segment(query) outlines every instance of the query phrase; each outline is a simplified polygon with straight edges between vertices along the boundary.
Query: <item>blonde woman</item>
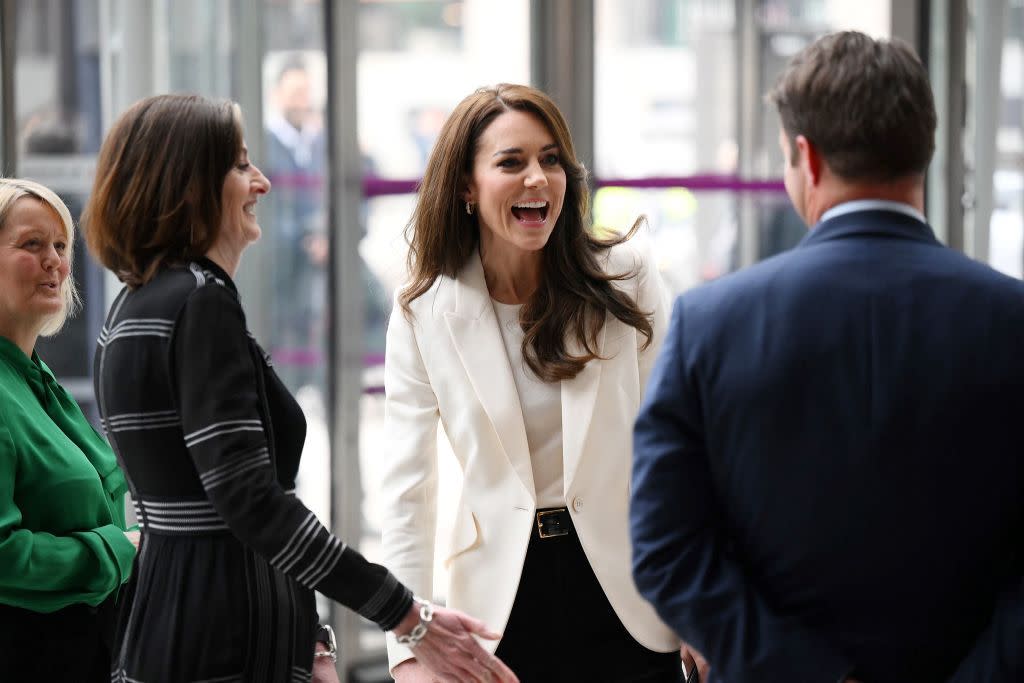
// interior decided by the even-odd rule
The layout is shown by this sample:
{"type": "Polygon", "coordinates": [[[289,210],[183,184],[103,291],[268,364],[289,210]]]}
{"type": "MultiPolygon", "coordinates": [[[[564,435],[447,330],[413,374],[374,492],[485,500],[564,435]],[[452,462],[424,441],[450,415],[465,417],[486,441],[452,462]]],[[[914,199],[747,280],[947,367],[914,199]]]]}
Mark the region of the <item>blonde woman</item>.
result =
{"type": "Polygon", "coordinates": [[[125,479],[109,446],[88,422],[77,404],[34,350],[39,336],[55,334],[75,307],[76,295],[70,272],[75,230],[68,208],[53,191],[30,180],[0,179],[0,681],[109,682],[118,590],[129,579],[139,533],[126,531],[124,509],[125,479]]]}

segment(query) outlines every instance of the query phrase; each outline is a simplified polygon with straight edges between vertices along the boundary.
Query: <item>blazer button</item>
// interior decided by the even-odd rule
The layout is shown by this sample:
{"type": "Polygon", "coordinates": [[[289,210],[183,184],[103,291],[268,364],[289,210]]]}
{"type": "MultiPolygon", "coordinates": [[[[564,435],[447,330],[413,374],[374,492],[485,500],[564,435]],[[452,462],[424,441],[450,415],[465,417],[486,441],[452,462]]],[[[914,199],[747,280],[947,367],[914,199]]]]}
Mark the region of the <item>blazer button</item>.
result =
{"type": "Polygon", "coordinates": [[[574,497],[572,501],[572,507],[575,512],[581,512],[583,506],[583,502],[581,497],[574,497]]]}

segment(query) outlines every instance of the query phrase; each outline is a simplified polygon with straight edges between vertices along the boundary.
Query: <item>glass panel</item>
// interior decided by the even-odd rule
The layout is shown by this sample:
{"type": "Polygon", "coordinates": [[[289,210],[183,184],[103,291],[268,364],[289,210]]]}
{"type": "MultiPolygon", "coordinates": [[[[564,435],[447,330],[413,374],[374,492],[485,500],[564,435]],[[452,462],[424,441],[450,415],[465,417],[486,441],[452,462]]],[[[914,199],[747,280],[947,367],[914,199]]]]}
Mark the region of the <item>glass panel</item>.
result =
{"type": "MultiPolygon", "coordinates": [[[[327,334],[329,302],[327,272],[329,255],[326,195],[324,191],[327,180],[327,131],[325,121],[327,76],[322,3],[314,1],[300,3],[265,0],[261,5],[265,44],[261,70],[263,119],[259,127],[250,124],[249,137],[261,135],[261,156],[255,161],[273,185],[270,193],[259,201],[263,236],[246,257],[257,276],[250,284],[259,291],[258,298],[247,305],[260,307],[260,321],[254,333],[273,358],[276,370],[302,407],[307,421],[307,435],[296,483],[297,495],[329,527],[331,522],[331,456],[327,388],[330,373],[327,334]]],[[[328,606],[323,596],[317,596],[321,618],[326,618],[328,606]]]]}
{"type": "MultiPolygon", "coordinates": [[[[17,41],[14,72],[18,150],[17,176],[32,178],[54,190],[66,202],[76,223],[91,185],[95,157],[101,138],[101,110],[99,84],[98,16],[97,0],[81,0],[65,3],[20,0],[17,5],[17,41]]],[[[40,339],[36,350],[92,420],[97,418],[91,380],[93,348],[101,326],[104,309],[102,272],[89,256],[80,232],[78,233],[72,272],[84,302],[83,308],[56,337],[40,339]]]]}
{"type": "Polygon", "coordinates": [[[175,0],[166,4],[167,23],[157,22],[156,31],[167,31],[154,42],[167,45],[168,79],[169,91],[194,92],[217,97],[238,96],[232,88],[231,77],[233,64],[234,28],[237,24],[237,13],[232,12],[232,4],[221,0],[175,0]]]}
{"type": "Polygon", "coordinates": [[[753,17],[736,17],[735,4],[708,0],[640,0],[631,3],[597,0],[595,7],[595,172],[602,183],[631,178],[634,189],[603,187],[595,196],[595,221],[623,231],[641,214],[647,214],[651,241],[676,252],[662,263],[664,279],[675,293],[740,266],[736,244],[741,234],[741,215],[758,226],[758,259],[793,246],[806,230],[786,203],[781,184],[781,154],[777,147],[777,120],[761,100],[791,56],[818,35],[838,28],[862,30],[878,37],[889,33],[889,0],[868,0],[856,4],[831,0],[761,0],[753,17]],[[740,28],[746,22],[753,22],[755,39],[750,52],[756,81],[751,92],[740,92],[741,55],[740,28]],[[744,107],[751,111],[750,149],[739,149],[744,107]],[[741,177],[740,158],[748,159],[748,177],[741,177]],[[650,188],[678,184],[674,189],[642,189],[646,177],[650,188]],[[751,179],[774,180],[769,183],[750,183],[751,179]]]}
{"type": "Polygon", "coordinates": [[[1005,36],[1002,50],[999,124],[996,134],[996,168],[993,179],[993,209],[990,223],[989,246],[989,262],[994,268],[1020,279],[1024,273],[1024,84],[1024,0],[1011,0],[1006,11],[1005,36]]]}

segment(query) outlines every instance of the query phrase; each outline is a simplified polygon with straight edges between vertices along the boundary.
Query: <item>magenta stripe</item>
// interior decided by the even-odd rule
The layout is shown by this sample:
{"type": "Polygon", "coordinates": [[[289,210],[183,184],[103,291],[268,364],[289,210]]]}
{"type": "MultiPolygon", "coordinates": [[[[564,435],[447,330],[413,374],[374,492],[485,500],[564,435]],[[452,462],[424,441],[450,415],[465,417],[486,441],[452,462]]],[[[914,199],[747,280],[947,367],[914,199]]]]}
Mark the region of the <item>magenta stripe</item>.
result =
{"type": "Polygon", "coordinates": [[[595,178],[594,183],[596,187],[625,187],[643,189],[668,189],[681,187],[696,191],[706,191],[717,190],[735,192],[785,192],[784,182],[778,179],[758,180],[742,180],[738,176],[706,174],[681,177],[611,178],[595,178]]]}
{"type": "MultiPolygon", "coordinates": [[[[594,178],[595,187],[625,187],[641,189],[658,189],[685,188],[696,191],[716,191],[767,193],[781,193],[786,191],[781,179],[753,180],[746,180],[734,175],[701,174],[689,176],[662,176],[639,178],[594,178]]],[[[365,177],[363,181],[364,196],[371,197],[417,193],[420,180],[387,179],[375,177],[365,177]]]]}

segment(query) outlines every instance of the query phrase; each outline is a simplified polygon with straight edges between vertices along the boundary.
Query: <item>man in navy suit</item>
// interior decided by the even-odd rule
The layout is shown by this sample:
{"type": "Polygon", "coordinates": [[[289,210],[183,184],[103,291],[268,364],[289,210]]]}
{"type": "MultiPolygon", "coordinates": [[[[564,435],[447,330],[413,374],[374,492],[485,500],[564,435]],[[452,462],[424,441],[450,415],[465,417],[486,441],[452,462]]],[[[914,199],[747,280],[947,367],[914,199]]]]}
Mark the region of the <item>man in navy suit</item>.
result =
{"type": "Polygon", "coordinates": [[[936,116],[926,71],[908,46],[844,32],[821,38],[795,57],[769,97],[781,115],[786,190],[810,231],[795,249],[685,294],[678,301],[635,428],[631,517],[635,582],[666,623],[707,658],[714,681],[733,683],[939,682],[1020,683],[1024,676],[1024,285],[945,247],[936,240],[923,215],[924,173],[932,155],[936,116]]]}

